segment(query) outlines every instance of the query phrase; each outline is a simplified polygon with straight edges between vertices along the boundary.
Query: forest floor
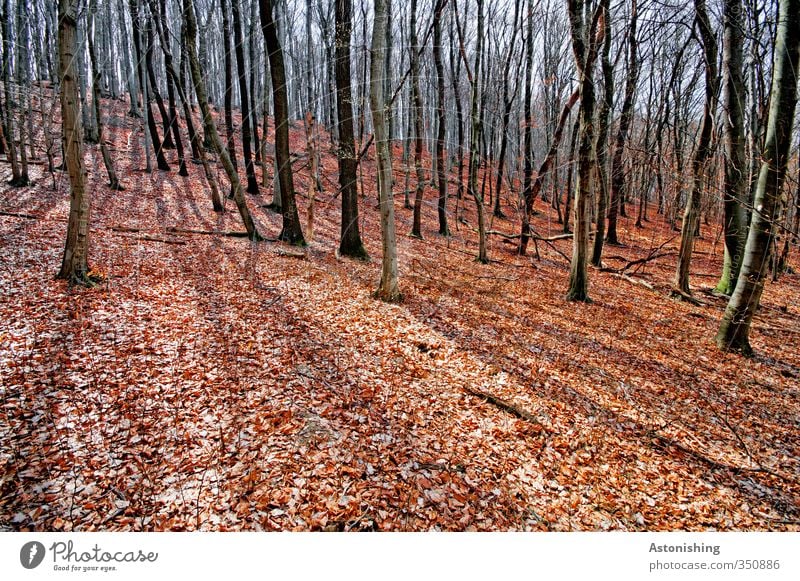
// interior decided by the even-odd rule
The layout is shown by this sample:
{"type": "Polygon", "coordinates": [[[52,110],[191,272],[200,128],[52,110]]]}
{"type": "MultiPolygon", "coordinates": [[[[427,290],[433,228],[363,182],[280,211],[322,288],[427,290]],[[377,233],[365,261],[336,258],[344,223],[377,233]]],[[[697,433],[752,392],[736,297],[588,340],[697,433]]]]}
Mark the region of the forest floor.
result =
{"type": "MultiPolygon", "coordinates": [[[[106,280],[95,288],[72,288],[54,279],[63,253],[69,192],[65,173],[51,177],[43,164],[31,165],[34,186],[0,190],[0,434],[0,529],[26,530],[800,530],[800,275],[788,274],[767,286],[752,334],[754,358],[722,353],[712,343],[725,303],[702,292],[715,284],[723,255],[717,226],[705,226],[692,265],[692,284],[700,306],[668,298],[679,239],[659,215],[640,229],[621,219],[622,247],[606,247],[607,266],[619,267],[660,247],[665,255],[628,272],[631,278],[591,269],[591,305],[565,302],[571,240],[558,240],[522,258],[499,236],[490,237],[490,265],[478,264],[473,202],[465,199],[467,225],[451,218],[452,238],[438,236],[433,189],[426,190],[422,240],[410,238],[411,212],[402,208],[403,171],[397,162],[396,211],[403,304],[385,304],[373,298],[380,271],[380,238],[372,156],[364,164],[366,197],[361,199],[362,231],[371,262],[337,259],[339,212],[335,157],[325,148],[313,240],[306,249],[217,235],[177,233],[169,229],[244,230],[232,201],[223,215],[213,213],[200,165],[191,165],[188,179],[167,172],[144,173],[139,133],[119,102],[108,125],[125,192],[109,191],[99,151],[89,147],[86,159],[93,198],[91,264],[106,280]]],[[[264,235],[277,236],[281,217],[262,207],[272,199],[266,188],[247,200],[264,235]]],[[[534,226],[543,237],[561,233],[552,211],[539,201],[534,226]]],[[[514,234],[519,227],[515,209],[505,206],[509,219],[494,219],[490,229],[514,234]]],[[[309,173],[302,158],[297,164],[296,189],[305,193],[309,173]]],[[[297,122],[291,141],[299,154],[305,151],[302,122],[297,122]]],[[[11,170],[2,160],[0,178],[7,183],[11,170]]],[[[303,221],[308,200],[298,197],[303,221]]]]}

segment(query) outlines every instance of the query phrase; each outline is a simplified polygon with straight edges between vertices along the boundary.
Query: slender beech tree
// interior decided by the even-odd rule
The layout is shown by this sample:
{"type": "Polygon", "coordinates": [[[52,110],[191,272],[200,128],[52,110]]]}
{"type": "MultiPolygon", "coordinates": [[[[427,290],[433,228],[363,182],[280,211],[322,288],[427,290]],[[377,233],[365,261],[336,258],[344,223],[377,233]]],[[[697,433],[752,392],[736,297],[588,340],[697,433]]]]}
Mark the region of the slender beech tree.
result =
{"type": "Polygon", "coordinates": [[[58,39],[60,82],[60,98],[62,113],[62,132],[64,159],[70,182],[70,207],[65,248],[58,278],[67,280],[72,284],[91,284],[88,256],[90,232],[90,220],[91,192],[86,189],[85,180],[86,172],[83,159],[83,132],[77,69],[77,13],[79,1],[73,0],[59,0],[58,9],[58,39]]]}
{"type": "Polygon", "coordinates": [[[378,165],[378,184],[383,256],[381,278],[376,294],[378,298],[387,302],[399,302],[402,298],[399,285],[398,266],[392,185],[392,165],[389,150],[389,139],[386,115],[387,107],[385,88],[386,62],[385,58],[387,27],[392,0],[374,0],[374,20],[371,45],[370,80],[370,107],[372,118],[378,165]]]}
{"type": "Polygon", "coordinates": [[[258,231],[247,206],[240,180],[238,174],[224,145],[221,140],[209,106],[205,83],[201,70],[197,50],[197,23],[193,4],[193,0],[183,0],[183,7],[186,37],[186,51],[188,55],[192,78],[198,103],[203,119],[205,134],[210,138],[212,145],[220,159],[233,189],[233,197],[241,216],[249,238],[254,241],[259,241],[263,239],[258,231]]]}
{"type": "Polygon", "coordinates": [[[417,0],[411,0],[410,11],[410,29],[409,34],[410,46],[410,63],[412,106],[412,114],[414,121],[414,162],[417,180],[414,203],[411,237],[422,238],[421,227],[421,211],[425,185],[425,173],[422,160],[424,132],[423,123],[423,106],[420,88],[419,58],[420,52],[416,30],[417,14],[417,0]]]}
{"type": "Polygon", "coordinates": [[[447,167],[444,150],[446,130],[445,101],[444,69],[442,59],[442,15],[447,0],[436,0],[433,19],[433,54],[435,67],[437,94],[437,102],[436,113],[438,121],[437,127],[436,146],[438,201],[437,207],[439,226],[439,235],[449,236],[446,205],[448,194],[447,167]]]}
{"type": "Polygon", "coordinates": [[[242,29],[242,22],[239,5],[239,0],[230,0],[232,10],[238,80],[239,84],[242,120],[242,132],[243,150],[247,179],[247,193],[258,194],[259,190],[251,147],[252,139],[251,132],[252,128],[249,89],[254,90],[253,86],[248,88],[244,54],[244,45],[242,29]]]}
{"type": "Polygon", "coordinates": [[[689,273],[696,232],[699,224],[701,199],[705,178],[707,162],[711,154],[714,114],[719,84],[717,68],[717,48],[716,39],[710,24],[705,0],[695,0],[695,22],[699,31],[705,64],[705,98],[703,119],[698,144],[693,158],[692,167],[693,176],[692,187],[686,206],[681,231],[681,240],[674,284],[673,295],[685,298],[690,297],[689,273]]]}
{"type": "Polygon", "coordinates": [[[341,238],[339,249],[341,255],[366,260],[368,256],[361,239],[359,224],[357,180],[357,168],[358,160],[356,156],[353,121],[351,65],[352,0],[336,0],[335,13],[335,58],[336,98],[339,142],[338,149],[339,183],[342,197],[341,214],[341,238]]]}
{"type": "Polygon", "coordinates": [[[724,239],[725,243],[723,271],[715,290],[726,295],[731,295],[734,291],[742,261],[747,237],[747,217],[745,208],[747,192],[747,167],[745,156],[744,112],[745,88],[742,70],[743,52],[743,9],[742,0],[725,0],[723,9],[724,27],[723,54],[724,128],[725,166],[723,194],[724,220],[724,239]]]}
{"type": "Polygon", "coordinates": [[[628,68],[626,77],[624,98],[614,145],[614,152],[612,160],[610,203],[608,210],[608,224],[606,238],[606,242],[613,245],[618,245],[617,221],[626,193],[625,187],[624,152],[633,116],[636,91],[639,73],[638,46],[637,31],[638,11],[637,0],[631,0],[631,11],[627,45],[628,57],[628,68]]]}
{"type": "Polygon", "coordinates": [[[589,235],[592,168],[593,164],[595,91],[593,73],[604,26],[599,26],[599,20],[604,11],[597,8],[592,18],[583,0],[568,0],[568,6],[573,50],[580,83],[580,119],[577,182],[575,188],[573,251],[569,281],[569,288],[566,296],[567,300],[589,302],[587,260],[589,235]]]}
{"type": "Polygon", "coordinates": [[[259,0],[260,19],[270,66],[272,84],[275,127],[275,154],[281,198],[282,228],[279,239],[295,245],[305,245],[301,224],[296,203],[289,145],[289,106],[283,54],[278,35],[278,28],[273,15],[272,0],[259,0]]]}
{"type": "Polygon", "coordinates": [[[598,129],[595,147],[597,181],[599,186],[599,194],[597,198],[596,229],[591,259],[591,264],[598,268],[602,266],[602,255],[605,232],[606,216],[606,208],[609,197],[609,190],[607,166],[607,141],[609,126],[609,119],[613,104],[614,85],[613,80],[613,67],[610,57],[610,48],[612,43],[611,26],[610,0],[601,0],[602,19],[604,28],[603,33],[604,38],[601,62],[604,84],[604,96],[599,114],[598,129]]]}
{"type": "Polygon", "coordinates": [[[100,90],[101,76],[96,57],[95,43],[96,27],[94,21],[94,17],[97,11],[97,5],[96,0],[91,0],[90,2],[88,15],[89,19],[88,32],[88,49],[92,74],[93,105],[95,109],[95,113],[97,126],[97,135],[101,150],[102,157],[109,177],[109,187],[113,190],[120,191],[124,189],[121,184],[116,173],[111,155],[108,147],[104,139],[101,103],[101,94],[100,90]]]}
{"type": "Polygon", "coordinates": [[[530,218],[533,208],[534,198],[532,190],[533,176],[533,136],[532,103],[533,89],[532,84],[534,60],[533,55],[533,18],[534,0],[528,0],[526,34],[525,55],[526,66],[525,81],[524,107],[523,166],[523,191],[522,224],[518,254],[525,255],[530,235],[530,218]]]}
{"type": "Polygon", "coordinates": [[[755,196],[753,213],[744,253],[744,257],[735,288],[722,319],[716,340],[720,349],[739,352],[748,355],[752,353],[749,337],[752,320],[758,308],[763,290],[768,262],[768,254],[775,231],[780,207],[781,191],[787,170],[796,104],[800,59],[800,0],[780,0],[773,60],[772,82],[765,143],[755,196]]]}
{"type": "MultiPolygon", "coordinates": [[[[472,70],[469,69],[469,65],[465,60],[465,65],[471,88],[471,102],[470,117],[471,123],[470,138],[468,180],[468,189],[474,200],[476,207],[478,225],[479,245],[477,261],[485,264],[489,262],[487,250],[487,239],[485,221],[484,200],[483,195],[477,184],[478,171],[480,164],[480,156],[479,145],[483,128],[482,117],[479,107],[481,101],[483,88],[481,84],[482,58],[484,35],[484,19],[483,0],[476,0],[477,8],[477,21],[475,55],[472,70]]],[[[463,45],[463,34],[459,25],[459,33],[463,45]]]]}

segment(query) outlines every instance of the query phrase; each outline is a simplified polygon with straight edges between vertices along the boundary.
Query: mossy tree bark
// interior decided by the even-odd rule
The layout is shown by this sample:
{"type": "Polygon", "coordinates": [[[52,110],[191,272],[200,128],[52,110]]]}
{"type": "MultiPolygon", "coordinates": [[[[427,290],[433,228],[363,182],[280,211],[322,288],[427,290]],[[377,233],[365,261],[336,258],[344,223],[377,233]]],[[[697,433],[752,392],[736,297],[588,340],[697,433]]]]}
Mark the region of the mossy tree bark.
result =
{"type": "Polygon", "coordinates": [[[743,262],[735,288],[722,319],[716,338],[716,343],[720,349],[750,354],[752,350],[749,340],[751,324],[762,295],[768,263],[768,253],[773,238],[780,205],[781,190],[787,170],[795,109],[797,101],[798,69],[800,65],[800,0],[781,0],[776,34],[772,82],[766,137],[755,197],[753,214],[745,249],[743,262]]]}

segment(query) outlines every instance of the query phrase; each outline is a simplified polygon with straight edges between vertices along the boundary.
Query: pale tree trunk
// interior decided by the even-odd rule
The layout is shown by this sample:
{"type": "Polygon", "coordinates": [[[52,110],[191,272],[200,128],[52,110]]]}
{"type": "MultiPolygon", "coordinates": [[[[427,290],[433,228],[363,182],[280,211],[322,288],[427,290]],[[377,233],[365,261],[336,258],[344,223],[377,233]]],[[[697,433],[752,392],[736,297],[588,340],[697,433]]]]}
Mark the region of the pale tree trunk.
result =
{"type": "Polygon", "coordinates": [[[83,159],[83,132],[76,62],[77,50],[77,2],[73,0],[59,0],[59,16],[58,39],[60,74],[63,147],[66,168],[68,172],[70,183],[70,210],[67,229],[67,235],[61,268],[57,278],[65,279],[72,284],[91,284],[88,262],[91,193],[85,189],[85,176],[86,172],[83,159]]]}
{"type": "Polygon", "coordinates": [[[775,44],[772,84],[768,117],[766,139],[754,202],[754,210],[746,244],[743,261],[736,286],[723,316],[716,340],[720,349],[750,354],[752,350],[749,340],[750,327],[762,295],[768,263],[767,257],[780,207],[781,191],[788,164],[793,122],[797,100],[798,70],[800,63],[800,0],[781,0],[775,44]]]}
{"type": "Polygon", "coordinates": [[[705,63],[705,97],[704,114],[699,140],[692,164],[693,174],[692,189],[686,205],[681,232],[681,240],[674,284],[673,295],[685,298],[690,297],[689,273],[695,236],[699,223],[699,216],[705,169],[710,156],[714,113],[719,83],[717,71],[717,52],[716,39],[710,25],[705,0],[695,0],[696,22],[699,29],[705,63]]]}
{"type": "Polygon", "coordinates": [[[186,27],[186,37],[187,53],[189,57],[191,73],[197,99],[203,117],[204,129],[219,157],[233,189],[234,199],[241,216],[249,238],[255,242],[263,239],[258,231],[247,206],[240,180],[227,151],[221,140],[209,107],[205,84],[197,54],[197,24],[192,0],[183,0],[183,8],[186,27]]]}
{"type": "Polygon", "coordinates": [[[386,117],[385,78],[386,74],[385,65],[386,40],[388,16],[391,9],[391,0],[374,0],[374,19],[371,46],[370,81],[370,104],[378,163],[378,183],[380,207],[380,219],[383,251],[381,279],[376,294],[378,298],[387,302],[398,302],[403,299],[399,286],[398,265],[392,184],[392,171],[386,117]]]}
{"type": "Polygon", "coordinates": [[[573,248],[567,300],[589,302],[587,262],[590,219],[590,209],[594,138],[593,121],[595,101],[595,91],[593,79],[593,71],[599,44],[602,40],[602,34],[595,34],[602,11],[597,9],[591,23],[585,21],[586,12],[583,0],[569,0],[569,17],[571,26],[572,44],[577,68],[579,75],[581,104],[579,114],[580,123],[579,134],[577,182],[575,188],[575,194],[573,248]]]}
{"type": "Polygon", "coordinates": [[[743,8],[741,0],[724,0],[723,84],[725,105],[725,178],[723,192],[725,243],[725,250],[722,277],[714,290],[726,295],[733,293],[742,261],[747,235],[746,212],[745,208],[747,189],[744,124],[744,83],[742,71],[743,50],[742,13],[743,8]]]}

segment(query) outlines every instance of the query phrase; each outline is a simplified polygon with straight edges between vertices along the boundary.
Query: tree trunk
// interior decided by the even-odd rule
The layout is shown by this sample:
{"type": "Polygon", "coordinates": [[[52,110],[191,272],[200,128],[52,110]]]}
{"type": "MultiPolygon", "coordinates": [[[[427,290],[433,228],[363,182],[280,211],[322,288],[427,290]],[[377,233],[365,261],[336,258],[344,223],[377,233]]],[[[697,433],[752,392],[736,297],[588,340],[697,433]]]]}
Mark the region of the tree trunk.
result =
{"type": "Polygon", "coordinates": [[[614,90],[613,77],[613,66],[610,60],[610,49],[612,41],[611,32],[611,17],[609,0],[602,0],[603,22],[604,28],[603,33],[604,39],[602,57],[602,68],[604,83],[604,97],[599,115],[598,132],[595,148],[597,181],[599,185],[599,194],[597,202],[596,229],[591,260],[591,264],[598,268],[602,267],[602,255],[606,222],[606,207],[609,195],[607,164],[607,141],[609,126],[609,118],[613,105],[613,94],[614,90]]]}
{"type": "Polygon", "coordinates": [[[359,227],[357,180],[356,176],[358,160],[356,155],[353,122],[351,67],[352,0],[336,0],[335,15],[335,59],[336,99],[339,142],[338,158],[339,178],[342,199],[341,214],[341,239],[339,247],[340,254],[363,260],[369,258],[362,242],[359,227]]]}
{"type": "Polygon", "coordinates": [[[251,146],[251,132],[252,124],[251,120],[250,101],[244,55],[244,48],[241,18],[239,6],[239,0],[230,0],[232,9],[234,33],[236,51],[237,70],[240,93],[242,124],[242,132],[243,150],[247,179],[247,192],[256,195],[260,192],[255,172],[253,156],[251,146]]]}
{"type": "Polygon", "coordinates": [[[742,13],[743,8],[741,0],[724,0],[723,84],[726,114],[724,134],[725,154],[724,160],[725,172],[723,191],[725,253],[722,276],[715,290],[723,294],[731,295],[734,291],[742,261],[747,236],[746,212],[745,207],[747,191],[744,124],[744,81],[742,71],[743,50],[742,13]]]}
{"type": "Polygon", "coordinates": [[[705,0],[695,0],[696,22],[699,28],[705,62],[705,97],[704,114],[699,140],[692,164],[693,176],[692,189],[685,210],[681,232],[681,241],[674,285],[675,294],[685,296],[691,294],[689,282],[689,273],[696,231],[699,225],[699,216],[704,177],[707,161],[710,155],[714,113],[719,82],[717,71],[717,51],[716,40],[711,28],[706,8],[705,0]]]}
{"type": "Polygon", "coordinates": [[[518,250],[518,255],[525,255],[530,235],[530,218],[533,208],[534,197],[532,192],[533,174],[533,147],[532,94],[532,72],[534,64],[533,55],[533,25],[534,11],[533,0],[529,0],[527,17],[526,62],[524,107],[524,125],[523,150],[524,161],[523,174],[523,200],[521,234],[518,250]]]}
{"type": "Polygon", "coordinates": [[[88,49],[93,78],[92,86],[93,92],[93,104],[95,108],[95,113],[97,125],[97,134],[102,156],[109,178],[109,187],[114,190],[120,191],[124,189],[121,185],[117,176],[109,150],[103,136],[103,127],[100,95],[100,72],[96,61],[95,42],[94,38],[96,29],[93,25],[94,15],[96,12],[96,0],[91,0],[89,10],[88,49]]]}
{"type": "Polygon", "coordinates": [[[269,59],[273,93],[275,128],[275,159],[277,164],[281,195],[282,229],[278,238],[295,245],[305,245],[302,229],[296,204],[289,145],[288,99],[283,54],[279,40],[277,26],[274,20],[271,0],[259,0],[261,24],[269,59]]]}
{"type": "Polygon", "coordinates": [[[414,204],[411,237],[422,238],[421,227],[421,212],[425,183],[425,174],[422,163],[423,149],[423,106],[419,83],[419,48],[416,30],[417,10],[417,0],[411,0],[410,38],[410,61],[412,96],[412,113],[414,121],[414,162],[417,180],[414,204]]]}
{"type": "Polygon", "coordinates": [[[387,302],[398,302],[403,299],[399,287],[398,267],[392,186],[392,172],[386,116],[386,99],[384,91],[386,41],[388,17],[391,7],[391,0],[374,0],[374,19],[371,46],[370,83],[370,104],[378,163],[378,183],[380,206],[380,217],[383,253],[381,278],[376,294],[378,298],[387,302]]]}
{"type": "Polygon", "coordinates": [[[238,175],[229,155],[221,140],[209,107],[205,84],[197,54],[197,24],[192,0],[183,0],[184,17],[186,26],[186,41],[192,78],[198,103],[201,110],[206,135],[210,138],[213,146],[219,157],[231,183],[234,195],[234,199],[241,216],[249,238],[255,242],[263,239],[258,231],[247,206],[238,175]]]}
{"type": "Polygon", "coordinates": [[[608,230],[606,236],[606,242],[615,245],[619,244],[617,229],[617,218],[621,211],[624,217],[624,201],[626,189],[624,167],[624,152],[632,119],[639,72],[638,53],[638,41],[636,37],[638,13],[637,6],[637,0],[631,0],[631,17],[628,35],[628,68],[625,86],[625,92],[618,130],[616,136],[612,162],[610,203],[608,217],[608,230]]]}
{"type": "Polygon", "coordinates": [[[446,0],[437,0],[434,10],[433,52],[435,68],[437,92],[437,107],[436,112],[438,120],[436,143],[438,202],[437,206],[439,226],[439,235],[449,236],[446,205],[448,194],[447,167],[444,150],[446,126],[445,107],[445,96],[444,73],[441,50],[442,36],[442,26],[441,21],[446,0]]]}
{"type": "Polygon", "coordinates": [[[59,0],[59,13],[58,42],[61,85],[60,98],[62,113],[62,133],[64,156],[70,182],[70,209],[65,248],[61,267],[57,278],[65,279],[72,284],[90,284],[88,257],[90,226],[91,193],[85,189],[85,168],[83,158],[83,131],[80,110],[80,100],[76,67],[77,45],[77,2],[68,0],[59,0]]]}
{"type": "Polygon", "coordinates": [[[765,144],[754,203],[754,211],[745,249],[743,262],[735,288],[722,319],[715,341],[720,349],[752,354],[749,337],[752,320],[759,305],[764,286],[766,270],[768,264],[767,255],[772,240],[780,202],[781,190],[787,169],[795,109],[797,100],[798,70],[800,63],[800,0],[782,0],[779,4],[779,16],[775,41],[772,83],[765,144]]]}
{"type": "Polygon", "coordinates": [[[573,250],[569,280],[569,288],[566,296],[567,300],[589,302],[587,262],[590,219],[590,209],[594,138],[593,122],[595,99],[595,91],[593,79],[593,71],[598,49],[598,43],[602,41],[602,34],[595,34],[602,10],[596,11],[591,23],[586,22],[584,15],[585,11],[583,0],[569,0],[569,16],[571,27],[573,50],[579,75],[581,104],[580,109],[580,130],[578,154],[578,176],[575,191],[573,250]]]}

